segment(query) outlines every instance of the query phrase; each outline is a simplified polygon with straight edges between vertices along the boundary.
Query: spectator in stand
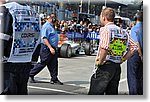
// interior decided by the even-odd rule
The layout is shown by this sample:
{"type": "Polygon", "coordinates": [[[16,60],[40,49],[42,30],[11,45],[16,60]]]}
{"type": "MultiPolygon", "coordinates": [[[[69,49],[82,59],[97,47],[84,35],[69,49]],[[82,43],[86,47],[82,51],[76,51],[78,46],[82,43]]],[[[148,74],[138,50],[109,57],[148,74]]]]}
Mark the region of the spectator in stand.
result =
{"type": "Polygon", "coordinates": [[[83,25],[83,21],[80,21],[79,25],[78,23],[77,26],[77,32],[81,33],[82,35],[83,31],[82,33],[83,25]]]}
{"type": "Polygon", "coordinates": [[[92,32],[92,24],[90,22],[88,25],[88,31],[91,32],[92,32]]]}
{"type": "Polygon", "coordinates": [[[84,20],[83,28],[83,32],[88,32],[88,26],[86,25],[88,25],[86,20],[85,22],[84,20]]]}
{"type": "Polygon", "coordinates": [[[64,33],[68,32],[68,24],[66,23],[64,23],[62,30],[63,34],[64,33]]]}
{"type": "Polygon", "coordinates": [[[61,28],[61,31],[64,26],[65,20],[61,20],[63,21],[60,21],[60,30],[61,28]]]}

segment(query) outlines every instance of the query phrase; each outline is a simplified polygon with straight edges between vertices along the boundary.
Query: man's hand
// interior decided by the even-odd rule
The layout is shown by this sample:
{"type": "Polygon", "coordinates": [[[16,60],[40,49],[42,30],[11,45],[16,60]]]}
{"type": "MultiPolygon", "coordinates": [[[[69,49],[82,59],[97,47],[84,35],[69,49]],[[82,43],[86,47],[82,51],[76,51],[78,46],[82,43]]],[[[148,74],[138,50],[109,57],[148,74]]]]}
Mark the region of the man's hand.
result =
{"type": "Polygon", "coordinates": [[[54,55],[55,53],[55,51],[52,47],[47,39],[48,38],[43,38],[44,41],[46,46],[48,46],[48,48],[49,48],[51,53],[54,55]]]}
{"type": "Polygon", "coordinates": [[[142,63],[143,61],[143,56],[142,55],[140,56],[142,63]]]}
{"type": "Polygon", "coordinates": [[[54,55],[55,54],[55,50],[51,47],[52,48],[49,48],[51,53],[54,55]]]}
{"type": "Polygon", "coordinates": [[[102,65],[106,62],[103,61],[103,62],[100,61],[100,57],[96,57],[96,65],[102,65]]]}
{"type": "Polygon", "coordinates": [[[121,64],[127,60],[123,57],[120,63],[121,64]]]}

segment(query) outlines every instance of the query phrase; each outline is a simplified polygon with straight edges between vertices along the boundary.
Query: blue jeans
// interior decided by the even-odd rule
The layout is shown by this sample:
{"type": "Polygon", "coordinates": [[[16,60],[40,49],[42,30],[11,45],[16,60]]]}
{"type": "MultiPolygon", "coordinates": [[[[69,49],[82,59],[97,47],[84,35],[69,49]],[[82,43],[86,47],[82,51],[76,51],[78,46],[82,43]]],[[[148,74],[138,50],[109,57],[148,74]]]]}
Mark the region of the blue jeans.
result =
{"type": "Polygon", "coordinates": [[[128,82],[129,94],[132,95],[142,95],[143,93],[143,63],[140,58],[138,54],[138,52],[136,52],[127,62],[127,76],[128,82]]]}

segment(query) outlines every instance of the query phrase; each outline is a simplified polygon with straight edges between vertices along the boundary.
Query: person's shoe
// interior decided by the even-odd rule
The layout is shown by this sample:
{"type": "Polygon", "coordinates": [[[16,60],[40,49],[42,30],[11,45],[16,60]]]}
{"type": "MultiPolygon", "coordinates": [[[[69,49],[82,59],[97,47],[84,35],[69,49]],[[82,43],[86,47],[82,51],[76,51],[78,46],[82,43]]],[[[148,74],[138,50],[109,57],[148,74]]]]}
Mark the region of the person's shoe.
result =
{"type": "Polygon", "coordinates": [[[51,80],[50,83],[51,84],[63,85],[63,83],[58,80],[56,81],[51,80]]]}
{"type": "Polygon", "coordinates": [[[36,83],[35,79],[34,81],[34,76],[30,76],[29,81],[31,83],[36,83]]]}

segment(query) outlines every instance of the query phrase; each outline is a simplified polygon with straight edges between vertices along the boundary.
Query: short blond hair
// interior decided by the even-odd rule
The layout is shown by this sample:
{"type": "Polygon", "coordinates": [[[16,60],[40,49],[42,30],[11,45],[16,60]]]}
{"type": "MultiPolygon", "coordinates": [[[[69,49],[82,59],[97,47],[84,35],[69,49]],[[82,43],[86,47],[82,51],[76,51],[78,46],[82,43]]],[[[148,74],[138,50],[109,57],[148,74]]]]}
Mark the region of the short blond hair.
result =
{"type": "Polygon", "coordinates": [[[114,9],[110,8],[111,7],[107,7],[103,9],[101,13],[101,15],[106,17],[108,21],[113,22],[115,17],[115,13],[114,9]]]}

